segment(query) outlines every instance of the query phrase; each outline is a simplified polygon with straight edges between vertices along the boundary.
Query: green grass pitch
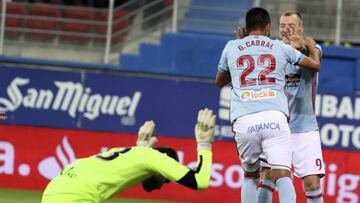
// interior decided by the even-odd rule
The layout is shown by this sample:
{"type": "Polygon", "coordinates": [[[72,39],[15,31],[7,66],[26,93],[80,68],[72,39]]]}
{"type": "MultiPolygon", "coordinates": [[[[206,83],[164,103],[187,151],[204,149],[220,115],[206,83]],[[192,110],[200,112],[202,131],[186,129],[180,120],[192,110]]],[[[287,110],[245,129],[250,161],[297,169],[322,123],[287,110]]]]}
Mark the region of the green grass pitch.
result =
{"type": "MultiPolygon", "coordinates": [[[[40,203],[41,199],[42,193],[38,191],[17,190],[9,189],[0,189],[0,203],[40,203]]],[[[153,201],[141,199],[122,199],[115,198],[102,202],[105,203],[174,203],[169,201],[165,201],[153,200],[153,201]]]]}

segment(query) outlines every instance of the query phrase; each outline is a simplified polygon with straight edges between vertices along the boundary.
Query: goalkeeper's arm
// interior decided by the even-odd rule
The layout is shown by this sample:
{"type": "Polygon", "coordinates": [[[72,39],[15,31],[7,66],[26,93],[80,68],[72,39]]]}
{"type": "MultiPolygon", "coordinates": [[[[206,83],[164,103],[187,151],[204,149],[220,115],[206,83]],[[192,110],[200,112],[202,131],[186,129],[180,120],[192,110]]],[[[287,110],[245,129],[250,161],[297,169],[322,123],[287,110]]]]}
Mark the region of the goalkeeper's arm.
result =
{"type": "Polygon", "coordinates": [[[198,119],[197,123],[195,127],[195,135],[197,143],[197,148],[198,152],[197,159],[197,166],[195,170],[190,170],[180,179],[177,182],[185,186],[189,187],[193,189],[204,189],[208,188],[210,177],[212,161],[212,157],[211,146],[214,140],[214,133],[216,117],[210,109],[204,109],[199,111],[198,115],[198,119]]]}
{"type": "Polygon", "coordinates": [[[161,175],[168,180],[178,183],[190,188],[199,190],[207,188],[209,184],[211,171],[212,159],[211,145],[214,140],[215,117],[210,109],[199,110],[197,125],[195,127],[195,135],[197,143],[197,167],[193,170],[164,154],[158,152],[158,151],[149,149],[148,153],[144,154],[146,164],[153,170],[161,175]]]}
{"type": "Polygon", "coordinates": [[[189,170],[182,178],[177,181],[176,182],[190,188],[198,190],[207,189],[209,184],[210,178],[211,169],[212,161],[212,152],[208,150],[202,149],[198,151],[197,160],[197,166],[195,170],[193,170],[189,169],[189,170]]]}

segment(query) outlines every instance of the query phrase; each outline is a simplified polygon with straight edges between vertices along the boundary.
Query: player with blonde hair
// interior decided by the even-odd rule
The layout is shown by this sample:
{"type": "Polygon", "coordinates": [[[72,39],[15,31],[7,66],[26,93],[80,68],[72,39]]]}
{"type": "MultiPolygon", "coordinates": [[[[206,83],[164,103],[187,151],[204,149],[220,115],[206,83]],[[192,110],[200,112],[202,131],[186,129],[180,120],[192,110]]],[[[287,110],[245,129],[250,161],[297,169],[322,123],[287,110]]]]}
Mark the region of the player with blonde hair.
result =
{"type": "MultiPolygon", "coordinates": [[[[320,179],[325,173],[318,125],[315,113],[315,104],[318,76],[317,71],[303,69],[298,66],[289,64],[286,68],[286,88],[288,95],[289,102],[290,120],[289,124],[292,136],[293,150],[292,164],[294,169],[294,175],[303,179],[303,184],[308,203],[324,203],[320,186],[320,179]]],[[[296,11],[286,11],[281,15],[280,20],[279,34],[283,42],[292,46],[305,54],[309,54],[305,44],[304,27],[302,17],[300,13],[296,11]]],[[[262,177],[259,186],[259,195],[270,203],[272,202],[272,192],[276,187],[270,180],[271,175],[268,165],[263,164],[262,177]]],[[[316,51],[317,61],[321,61],[322,50],[320,46],[316,44],[316,51]]]]}

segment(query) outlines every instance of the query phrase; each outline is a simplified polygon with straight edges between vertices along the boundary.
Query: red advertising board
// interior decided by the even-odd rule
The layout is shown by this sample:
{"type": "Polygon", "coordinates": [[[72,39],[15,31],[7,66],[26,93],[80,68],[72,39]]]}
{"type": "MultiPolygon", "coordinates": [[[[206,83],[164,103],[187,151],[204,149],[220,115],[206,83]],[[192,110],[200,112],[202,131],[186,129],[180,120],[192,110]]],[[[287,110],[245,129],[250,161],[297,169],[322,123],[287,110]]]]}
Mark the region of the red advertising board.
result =
{"type": "MultiPolygon", "coordinates": [[[[119,146],[130,146],[134,144],[137,136],[124,133],[111,133],[32,127],[0,125],[0,188],[11,188],[43,190],[50,179],[56,175],[66,165],[79,158],[97,153],[104,149],[119,146]]],[[[210,186],[208,190],[202,191],[195,191],[173,183],[164,186],[161,190],[148,193],[144,192],[141,187],[135,187],[118,195],[123,197],[174,200],[192,202],[240,202],[240,189],[243,178],[243,171],[238,161],[236,147],[233,142],[215,142],[213,147],[214,157],[210,186]]],[[[332,150],[324,150],[324,159],[326,163],[326,175],[322,181],[324,185],[324,197],[326,202],[359,202],[360,164],[357,160],[359,152],[332,150]]],[[[192,139],[159,136],[159,146],[171,146],[179,151],[181,162],[192,168],[196,162],[196,142],[192,139]]],[[[301,181],[296,178],[295,183],[298,202],[306,202],[302,190],[301,181]]],[[[273,202],[277,202],[276,196],[273,202]]]]}

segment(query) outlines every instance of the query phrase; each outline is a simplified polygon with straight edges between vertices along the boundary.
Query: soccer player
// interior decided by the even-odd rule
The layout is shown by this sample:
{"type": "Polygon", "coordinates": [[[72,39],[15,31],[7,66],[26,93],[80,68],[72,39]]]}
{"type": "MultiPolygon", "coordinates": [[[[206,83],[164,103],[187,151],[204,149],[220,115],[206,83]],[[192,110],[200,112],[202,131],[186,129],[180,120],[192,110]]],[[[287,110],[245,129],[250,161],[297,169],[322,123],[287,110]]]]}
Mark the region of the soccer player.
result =
{"type": "Polygon", "coordinates": [[[248,35],[242,39],[230,40],[223,50],[216,77],[216,83],[220,88],[232,81],[230,117],[241,162],[245,178],[243,182],[241,194],[243,203],[256,202],[255,194],[247,194],[256,190],[259,174],[260,163],[259,156],[263,153],[271,167],[272,178],[279,190],[280,202],[295,202],[296,196],[291,177],[291,166],[292,150],[290,130],[286,119],[289,115],[287,99],[284,89],[285,83],[285,68],[287,64],[299,65],[310,70],[318,70],[321,64],[316,61],[316,48],[310,38],[306,42],[310,57],[305,56],[294,48],[279,41],[270,39],[270,15],[264,8],[252,8],[246,14],[246,31],[248,35]]]}
{"type": "Polygon", "coordinates": [[[197,122],[195,129],[195,135],[197,143],[198,157],[198,161],[196,170],[192,170],[178,162],[178,157],[175,149],[165,148],[152,148],[146,146],[151,146],[156,143],[156,139],[151,138],[152,133],[155,126],[154,122],[147,122],[140,128],[137,146],[128,148],[124,147],[111,149],[105,152],[86,158],[79,159],[68,166],[56,177],[48,184],[43,194],[42,203],[97,203],[102,201],[108,199],[116,193],[127,189],[141,183],[146,191],[150,191],[161,188],[163,184],[172,181],[193,189],[199,190],[206,189],[209,183],[212,161],[211,145],[214,140],[215,115],[208,109],[199,110],[197,122]]]}
{"type": "MultiPolygon", "coordinates": [[[[303,179],[303,184],[308,203],[324,203],[320,186],[320,178],[325,174],[320,140],[319,129],[314,110],[317,85],[317,71],[306,70],[294,65],[288,65],[286,68],[286,89],[288,93],[290,117],[290,128],[292,136],[293,148],[293,159],[294,175],[303,179]]],[[[283,42],[291,45],[306,54],[307,50],[304,41],[304,27],[301,15],[298,11],[286,11],[281,15],[279,33],[283,42]]],[[[259,194],[270,202],[272,202],[272,193],[269,189],[273,190],[274,186],[269,179],[271,175],[268,168],[264,167],[262,170],[262,178],[259,189],[259,194]]],[[[320,61],[321,57],[321,47],[316,43],[316,50],[317,60],[320,61]]]]}

